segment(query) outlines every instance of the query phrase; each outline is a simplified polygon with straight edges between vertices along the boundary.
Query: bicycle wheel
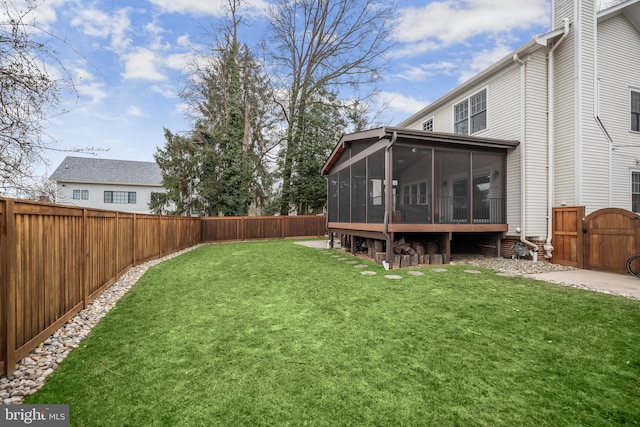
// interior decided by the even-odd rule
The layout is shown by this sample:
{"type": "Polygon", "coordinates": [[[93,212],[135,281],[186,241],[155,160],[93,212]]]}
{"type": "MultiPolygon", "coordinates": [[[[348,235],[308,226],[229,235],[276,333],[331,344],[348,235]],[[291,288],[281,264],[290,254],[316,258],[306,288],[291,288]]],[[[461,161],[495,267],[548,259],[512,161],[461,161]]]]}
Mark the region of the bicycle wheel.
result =
{"type": "Polygon", "coordinates": [[[626,267],[628,272],[635,277],[639,279],[640,279],[640,254],[636,254],[628,259],[626,262],[626,267]]]}

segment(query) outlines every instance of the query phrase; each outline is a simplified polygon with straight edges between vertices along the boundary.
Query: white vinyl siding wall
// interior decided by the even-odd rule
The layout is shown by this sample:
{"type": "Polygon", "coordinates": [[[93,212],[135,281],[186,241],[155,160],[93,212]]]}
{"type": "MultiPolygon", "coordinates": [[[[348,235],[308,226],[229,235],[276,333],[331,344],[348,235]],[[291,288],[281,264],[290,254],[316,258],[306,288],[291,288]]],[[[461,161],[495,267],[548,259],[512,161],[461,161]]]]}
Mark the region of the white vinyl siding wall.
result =
{"type": "Polygon", "coordinates": [[[560,206],[562,202],[570,206],[576,204],[575,191],[575,136],[574,132],[575,120],[574,71],[574,63],[573,59],[575,34],[573,24],[569,34],[555,52],[554,71],[554,108],[555,112],[554,135],[554,206],[560,206]]]}
{"type": "Polygon", "coordinates": [[[598,73],[600,77],[600,116],[613,141],[612,162],[612,183],[611,187],[612,201],[612,206],[631,210],[631,170],[639,170],[635,159],[640,159],[640,134],[630,131],[629,115],[630,107],[630,88],[640,89],[640,69],[637,64],[640,64],[640,33],[622,13],[599,23],[598,28],[598,73]]]}
{"type": "Polygon", "coordinates": [[[526,203],[526,238],[542,240],[546,238],[547,228],[547,191],[548,187],[547,166],[548,161],[547,114],[547,79],[546,50],[541,50],[530,56],[526,64],[526,116],[525,127],[526,173],[525,187],[526,203]]]}
{"type": "Polygon", "coordinates": [[[579,163],[582,169],[576,175],[576,180],[579,184],[578,191],[581,198],[578,202],[585,206],[587,214],[604,207],[608,207],[609,191],[609,169],[608,165],[609,145],[606,137],[599,127],[595,118],[595,90],[596,80],[594,63],[595,59],[596,37],[595,19],[596,13],[595,0],[581,0],[580,5],[581,52],[580,56],[582,60],[579,68],[581,73],[582,115],[581,125],[582,149],[578,156],[579,163]]]}
{"type": "Polygon", "coordinates": [[[166,192],[162,187],[138,186],[133,185],[101,184],[71,183],[69,182],[58,182],[57,187],[57,203],[82,207],[118,211],[144,213],[150,213],[148,205],[151,199],[151,192],[166,192]],[[136,192],[136,204],[104,203],[104,191],[136,192]],[[73,200],[73,189],[88,190],[89,200],[73,200]]]}

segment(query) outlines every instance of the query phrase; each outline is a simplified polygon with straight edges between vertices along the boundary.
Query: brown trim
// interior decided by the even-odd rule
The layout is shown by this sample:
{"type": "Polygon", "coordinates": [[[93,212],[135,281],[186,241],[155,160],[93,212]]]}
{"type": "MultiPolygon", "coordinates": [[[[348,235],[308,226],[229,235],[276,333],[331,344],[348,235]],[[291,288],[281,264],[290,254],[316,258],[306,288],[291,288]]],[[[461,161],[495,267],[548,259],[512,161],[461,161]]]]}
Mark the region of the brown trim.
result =
{"type": "Polygon", "coordinates": [[[508,229],[508,224],[389,224],[389,230],[393,232],[506,232],[508,229]]]}
{"type": "Polygon", "coordinates": [[[331,232],[338,234],[363,237],[380,240],[386,240],[386,238],[382,232],[378,232],[358,230],[338,229],[331,229],[331,232]]]}
{"type": "Polygon", "coordinates": [[[498,149],[507,150],[516,148],[519,144],[519,141],[513,140],[506,140],[448,133],[425,131],[404,128],[388,127],[382,127],[360,132],[344,135],[336,145],[326,162],[321,171],[323,175],[329,174],[339,159],[347,148],[347,142],[366,142],[370,143],[382,139],[391,139],[396,134],[398,143],[407,142],[420,142],[434,144],[444,144],[468,148],[473,147],[488,149],[498,149]]]}
{"type": "MultiPolygon", "coordinates": [[[[356,163],[377,152],[382,150],[386,147],[389,142],[387,139],[377,141],[373,144],[361,152],[337,166],[337,167],[331,169],[332,174],[337,173],[346,168],[356,163]]],[[[340,159],[338,157],[336,160],[340,159]]]]}
{"type": "MultiPolygon", "coordinates": [[[[504,232],[508,231],[508,224],[389,224],[389,231],[392,232],[448,232],[504,232]]],[[[329,222],[327,227],[331,230],[338,233],[344,230],[346,234],[353,233],[360,231],[368,231],[381,233],[384,231],[383,224],[353,223],[347,223],[329,222]]]]}
{"type": "Polygon", "coordinates": [[[338,229],[356,231],[374,231],[382,233],[384,231],[384,227],[382,223],[371,224],[363,223],[355,223],[333,222],[328,222],[328,228],[333,230],[338,229]]]}

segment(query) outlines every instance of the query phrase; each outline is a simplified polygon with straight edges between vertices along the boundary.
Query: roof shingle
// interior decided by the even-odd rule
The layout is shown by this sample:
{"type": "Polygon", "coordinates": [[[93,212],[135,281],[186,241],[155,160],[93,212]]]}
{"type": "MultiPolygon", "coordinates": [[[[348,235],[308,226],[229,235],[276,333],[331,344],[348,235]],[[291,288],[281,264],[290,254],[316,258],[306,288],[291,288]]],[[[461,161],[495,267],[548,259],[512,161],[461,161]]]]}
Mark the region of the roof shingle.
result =
{"type": "Polygon", "coordinates": [[[162,186],[162,178],[161,171],[157,163],[153,162],[128,161],[107,159],[89,158],[67,156],[57,169],[53,173],[49,178],[54,181],[61,181],[95,183],[127,184],[162,186]]]}

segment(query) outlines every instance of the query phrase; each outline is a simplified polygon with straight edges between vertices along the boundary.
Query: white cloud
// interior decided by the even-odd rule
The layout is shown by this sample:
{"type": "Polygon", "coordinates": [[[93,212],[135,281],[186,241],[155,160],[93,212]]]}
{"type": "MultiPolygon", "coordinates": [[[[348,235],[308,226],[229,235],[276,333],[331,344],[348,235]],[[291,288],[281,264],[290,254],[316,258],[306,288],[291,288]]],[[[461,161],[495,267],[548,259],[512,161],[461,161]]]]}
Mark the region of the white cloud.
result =
{"type": "Polygon", "coordinates": [[[486,49],[479,52],[474,55],[472,61],[462,70],[458,80],[460,84],[489,67],[512,52],[511,48],[499,42],[498,42],[494,48],[490,50],[486,49]]]}
{"type": "Polygon", "coordinates": [[[176,13],[192,13],[218,16],[222,16],[226,13],[223,8],[224,3],[220,1],[185,0],[151,0],[151,2],[166,12],[176,13]]]}
{"type": "Polygon", "coordinates": [[[189,53],[177,53],[173,54],[165,56],[165,62],[167,67],[180,71],[185,71],[194,60],[193,54],[189,53]]]}
{"type": "Polygon", "coordinates": [[[379,106],[389,110],[385,115],[389,115],[389,112],[396,113],[400,113],[404,115],[412,114],[426,106],[429,102],[429,101],[412,97],[401,93],[393,92],[380,92],[377,97],[377,103],[379,106]]]}
{"type": "Polygon", "coordinates": [[[138,107],[134,106],[130,106],[127,110],[127,116],[134,117],[146,117],[147,115],[138,107]]]}
{"type": "Polygon", "coordinates": [[[147,48],[141,47],[132,52],[122,55],[125,62],[125,70],[122,76],[126,79],[139,79],[155,81],[162,81],[167,80],[167,76],[163,73],[161,71],[163,60],[157,53],[147,48]]]}
{"type": "Polygon", "coordinates": [[[177,45],[181,47],[187,48],[191,48],[192,47],[190,39],[190,37],[187,33],[183,35],[179,36],[176,41],[177,45]]]}
{"type": "Polygon", "coordinates": [[[86,69],[82,67],[76,67],[71,70],[74,83],[74,87],[77,93],[81,97],[85,97],[90,98],[90,103],[98,103],[107,97],[108,93],[105,89],[105,85],[102,81],[97,81],[94,75],[86,69]]]}
{"type": "Polygon", "coordinates": [[[190,111],[191,111],[191,107],[189,104],[185,103],[178,103],[177,105],[176,103],[175,111],[178,113],[185,115],[190,111]]]}
{"type": "MultiPolygon", "coordinates": [[[[149,0],[154,4],[166,12],[177,13],[187,13],[218,16],[226,16],[226,11],[225,6],[227,2],[221,1],[185,0],[149,0]]],[[[262,15],[266,9],[268,2],[264,0],[250,0],[244,4],[242,13],[253,15],[262,15]]]]}
{"type": "Polygon", "coordinates": [[[108,96],[108,92],[105,89],[105,85],[101,83],[97,82],[92,82],[88,83],[82,83],[76,84],[76,89],[79,95],[82,96],[89,97],[92,103],[97,103],[99,102],[108,96]]]}
{"type": "Polygon", "coordinates": [[[131,26],[131,22],[128,16],[130,9],[126,8],[117,11],[114,15],[110,15],[102,11],[95,9],[81,9],[78,13],[71,21],[71,25],[75,27],[79,27],[82,32],[91,36],[110,39],[110,44],[112,49],[117,52],[123,52],[131,45],[132,41],[127,35],[131,26]]]}
{"type": "Polygon", "coordinates": [[[548,0],[468,0],[464,1],[454,0],[432,1],[423,7],[410,7],[401,11],[397,30],[395,34],[399,42],[412,44],[421,43],[430,40],[446,46],[463,42],[469,38],[484,33],[490,33],[494,34],[530,28],[548,23],[548,0]]]}
{"type": "Polygon", "coordinates": [[[158,93],[159,94],[166,98],[175,98],[179,97],[179,94],[174,87],[168,84],[156,85],[149,86],[149,90],[154,93],[158,93]]]}
{"type": "MultiPolygon", "coordinates": [[[[38,7],[35,9],[33,13],[35,17],[36,23],[39,27],[49,30],[51,25],[55,24],[57,21],[57,16],[56,9],[61,7],[70,1],[68,0],[47,0],[39,3],[38,7]]],[[[14,4],[18,2],[14,2],[14,4]]]]}
{"type": "Polygon", "coordinates": [[[400,67],[401,71],[394,76],[401,79],[415,82],[424,80],[429,77],[438,74],[440,75],[445,74],[452,74],[460,66],[456,63],[451,61],[440,61],[442,62],[428,63],[415,65],[407,64],[400,67]]]}

